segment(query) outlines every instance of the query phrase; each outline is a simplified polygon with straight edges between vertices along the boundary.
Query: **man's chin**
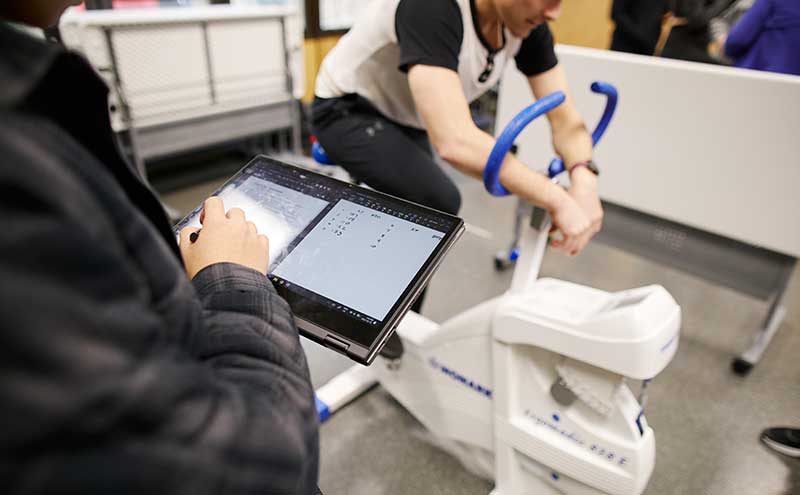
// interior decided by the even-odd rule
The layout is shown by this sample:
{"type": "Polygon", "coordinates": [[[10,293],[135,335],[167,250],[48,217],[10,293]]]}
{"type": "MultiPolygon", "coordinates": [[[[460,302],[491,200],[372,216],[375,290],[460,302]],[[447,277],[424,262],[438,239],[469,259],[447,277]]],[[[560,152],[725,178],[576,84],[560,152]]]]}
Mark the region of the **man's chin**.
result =
{"type": "Polygon", "coordinates": [[[511,32],[515,37],[524,39],[528,37],[535,27],[531,27],[530,25],[526,25],[526,26],[519,28],[514,29],[510,29],[511,32]]]}

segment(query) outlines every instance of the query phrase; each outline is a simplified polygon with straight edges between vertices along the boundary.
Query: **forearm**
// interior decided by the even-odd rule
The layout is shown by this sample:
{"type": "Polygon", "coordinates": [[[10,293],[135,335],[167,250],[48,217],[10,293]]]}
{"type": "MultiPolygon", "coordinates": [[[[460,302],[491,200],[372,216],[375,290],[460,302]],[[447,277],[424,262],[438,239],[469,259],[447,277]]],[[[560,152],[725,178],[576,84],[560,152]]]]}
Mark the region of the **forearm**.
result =
{"type": "MultiPolygon", "coordinates": [[[[316,411],[302,349],[276,293],[242,284],[216,291],[204,303],[205,311],[183,297],[174,303],[186,307],[180,324],[190,338],[180,347],[167,336],[178,329],[165,327],[162,317],[122,288],[130,287],[122,269],[107,273],[88,274],[90,262],[78,265],[79,277],[59,278],[64,271],[44,267],[27,281],[14,278],[17,272],[0,262],[0,272],[11,285],[0,290],[0,308],[15,326],[1,354],[4,362],[13,362],[17,377],[11,387],[0,387],[0,398],[5,406],[4,423],[16,432],[3,438],[2,447],[7,451],[26,451],[28,455],[14,458],[16,475],[5,486],[12,494],[16,488],[34,483],[45,491],[58,488],[78,493],[104,493],[113,485],[123,493],[207,493],[223,485],[242,493],[312,493],[316,477],[318,449],[316,411]],[[233,299],[265,302],[269,308],[259,317],[241,310],[233,299]],[[91,297],[86,293],[107,277],[118,283],[104,297],[91,297]],[[27,291],[10,291],[7,287],[35,289],[34,294],[60,294],[59,299],[40,297],[24,302],[27,291]],[[117,466],[100,479],[92,475],[104,462],[117,466]],[[67,444],[59,431],[69,431],[75,445],[67,444]],[[71,450],[67,458],[60,454],[65,447],[71,450]],[[169,473],[183,473],[183,479],[169,473]]],[[[98,253],[84,245],[83,253],[98,253]]],[[[28,249],[33,257],[43,250],[28,249]]],[[[65,259],[47,255],[44,259],[65,259]]]]}
{"type": "Polygon", "coordinates": [[[554,126],[552,130],[552,141],[553,147],[557,154],[563,161],[566,168],[569,169],[577,163],[588,160],[592,158],[592,139],[582,120],[578,119],[574,119],[557,128],[554,126]]]}
{"type": "Polygon", "coordinates": [[[592,138],[581,121],[578,125],[572,126],[565,128],[559,132],[554,131],[553,136],[553,146],[559,156],[561,157],[565,167],[569,172],[571,183],[575,185],[593,190],[597,190],[597,176],[584,167],[575,167],[576,164],[583,162],[592,158],[592,138]]]}
{"type": "MultiPolygon", "coordinates": [[[[13,458],[14,474],[5,487],[11,493],[25,485],[83,493],[104,493],[113,485],[122,493],[211,493],[221,486],[240,493],[313,493],[318,457],[317,422],[312,390],[298,338],[291,325],[281,323],[288,311],[265,311],[261,319],[225,302],[236,297],[278,307],[278,296],[255,287],[216,291],[201,317],[199,304],[182,297],[176,302],[187,310],[170,310],[171,322],[186,327],[187,343],[180,347],[167,336],[180,329],[167,327],[162,316],[154,312],[153,304],[143,304],[137,286],[125,278],[124,261],[118,270],[93,269],[90,262],[76,262],[69,270],[42,266],[27,277],[11,267],[11,262],[0,263],[0,272],[10,285],[0,288],[0,308],[14,331],[4,342],[2,361],[15,364],[13,386],[0,387],[4,422],[14,434],[5,435],[0,445],[6,452],[25,451],[26,455],[13,458]],[[94,287],[107,288],[107,277],[116,283],[100,297],[92,294],[94,287]],[[92,475],[103,465],[117,466],[99,478],[92,475]],[[70,431],[69,440],[57,432],[70,431]]],[[[29,248],[25,251],[45,259],[67,259],[56,250],[29,248]]],[[[87,259],[112,259],[104,252],[82,244],[80,252],[98,255],[87,259]]],[[[76,237],[74,230],[55,238],[54,247],[76,237]]],[[[11,259],[30,267],[17,251],[11,259]]]]}
{"type": "MultiPolygon", "coordinates": [[[[509,153],[505,158],[499,175],[499,179],[502,185],[512,193],[533,204],[552,210],[562,200],[565,193],[542,174],[530,169],[513,155],[509,153]]],[[[493,137],[473,125],[471,129],[467,129],[448,139],[446,144],[438,146],[437,149],[444,160],[466,174],[481,180],[487,160],[496,141],[493,137]]]]}
{"type": "MultiPolygon", "coordinates": [[[[464,173],[478,179],[482,178],[486,162],[495,144],[495,139],[478,128],[471,119],[468,104],[463,94],[458,76],[455,72],[442,68],[425,66],[415,66],[409,72],[409,82],[415,101],[432,143],[438,154],[447,162],[464,173]]],[[[511,192],[534,204],[550,209],[554,208],[563,198],[565,193],[544,176],[529,169],[509,153],[504,160],[499,177],[501,183],[511,192]]]]}
{"type": "MultiPolygon", "coordinates": [[[[102,310],[81,312],[37,305],[24,310],[46,315],[59,335],[37,339],[28,352],[15,356],[26,360],[16,384],[23,391],[45,386],[60,392],[27,399],[24,394],[0,393],[19,435],[4,439],[3,447],[22,448],[31,454],[15,460],[19,473],[11,487],[35,482],[45,490],[68,487],[77,493],[105,493],[108,486],[117,486],[121,493],[183,492],[210,493],[225,485],[231,492],[312,494],[317,477],[318,444],[316,411],[306,365],[296,333],[280,322],[288,312],[268,310],[260,317],[240,311],[230,300],[267,301],[267,306],[278,306],[278,295],[237,283],[238,288],[216,290],[205,310],[189,311],[184,325],[194,327],[184,348],[165,340],[170,329],[160,327],[160,318],[152,313],[152,308],[116,294],[102,299],[102,310]],[[68,431],[78,440],[66,458],[59,453],[65,446],[51,431],[68,431]],[[59,374],[47,373],[47,360],[57,348],[59,374]],[[98,458],[117,467],[99,479],[92,475],[102,464],[98,458]],[[45,463],[49,467],[44,474],[35,468],[45,463]],[[86,329],[102,330],[87,335],[86,329]]],[[[63,307],[95,309],[94,304],[80,297],[65,297],[63,307]]],[[[33,335],[42,333],[39,325],[20,325],[33,335]]]]}
{"type": "Polygon", "coordinates": [[[254,362],[260,366],[259,361],[266,358],[269,366],[278,365],[287,371],[286,376],[310,391],[310,382],[304,353],[300,344],[298,331],[288,304],[277,293],[268,278],[255,270],[231,263],[218,263],[202,269],[192,281],[204,309],[204,328],[200,338],[193,338],[191,352],[197,357],[207,361],[233,353],[256,358],[254,362]],[[223,342],[215,337],[221,331],[226,337],[223,342]]]}
{"type": "MultiPolygon", "coordinates": [[[[565,101],[547,114],[551,129],[553,147],[556,153],[562,160],[566,169],[570,170],[578,163],[592,158],[592,138],[586,127],[582,117],[574,104],[564,72],[559,65],[542,74],[529,78],[529,84],[533,94],[537,99],[561,90],[565,95],[565,101]]],[[[596,177],[583,168],[571,175],[572,182],[584,182],[588,185],[596,188],[596,177]]]]}

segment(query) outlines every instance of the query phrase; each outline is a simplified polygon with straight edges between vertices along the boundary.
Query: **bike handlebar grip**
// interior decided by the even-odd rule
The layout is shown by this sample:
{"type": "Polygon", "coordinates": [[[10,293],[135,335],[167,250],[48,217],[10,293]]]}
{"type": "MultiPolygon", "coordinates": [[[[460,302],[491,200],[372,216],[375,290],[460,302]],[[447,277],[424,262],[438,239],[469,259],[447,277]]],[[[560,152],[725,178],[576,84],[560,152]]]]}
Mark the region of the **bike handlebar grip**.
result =
{"type": "Polygon", "coordinates": [[[552,178],[563,172],[565,168],[563,162],[560,158],[553,158],[549,164],[547,170],[549,178],[552,178]]]}
{"type": "Polygon", "coordinates": [[[605,132],[616,109],[618,98],[618,93],[615,87],[611,84],[599,81],[594,81],[590,87],[593,92],[605,95],[607,99],[606,107],[596,128],[592,135],[592,139],[593,147],[599,141],[605,132]]]}
{"type": "MultiPolygon", "coordinates": [[[[607,101],[606,106],[599,122],[592,134],[592,144],[594,147],[602,137],[606,130],[615,112],[618,99],[618,93],[615,87],[611,84],[599,81],[596,81],[591,84],[591,91],[607,96],[607,101]]],[[[563,172],[565,169],[563,162],[560,158],[554,158],[550,163],[548,167],[548,176],[552,178],[563,172]]]]}

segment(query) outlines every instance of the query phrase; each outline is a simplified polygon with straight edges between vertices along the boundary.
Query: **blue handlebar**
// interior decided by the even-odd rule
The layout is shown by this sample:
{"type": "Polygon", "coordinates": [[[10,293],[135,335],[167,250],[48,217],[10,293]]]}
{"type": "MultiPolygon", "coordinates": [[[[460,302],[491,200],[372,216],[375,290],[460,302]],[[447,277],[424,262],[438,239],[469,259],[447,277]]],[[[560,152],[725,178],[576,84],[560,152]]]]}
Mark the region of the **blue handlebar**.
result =
{"type": "MultiPolygon", "coordinates": [[[[488,192],[495,196],[505,196],[511,194],[499,183],[499,174],[503,160],[510,149],[519,133],[533,120],[563,103],[565,96],[562,91],[557,91],[537,101],[520,112],[506,127],[497,139],[488,159],[483,176],[485,186],[488,192]]],[[[590,86],[593,92],[603,94],[607,96],[606,108],[592,136],[593,147],[598,142],[605,132],[616,108],[618,97],[617,89],[612,85],[602,82],[595,82],[590,86]]],[[[548,176],[552,178],[564,171],[564,166],[562,160],[555,157],[548,166],[548,176]]]]}
{"type": "MultiPolygon", "coordinates": [[[[597,126],[592,135],[592,146],[596,145],[603,135],[615,111],[617,103],[618,95],[616,88],[610,84],[602,82],[593,82],[591,86],[591,90],[596,93],[607,95],[607,103],[605,109],[597,126]]],[[[563,162],[560,158],[553,158],[548,167],[548,176],[552,178],[560,174],[565,170],[563,162]]]]}
{"type": "Polygon", "coordinates": [[[517,136],[530,122],[561,104],[565,99],[565,94],[559,90],[540,99],[517,114],[506,127],[497,139],[488,159],[483,176],[484,184],[487,190],[494,196],[505,196],[511,194],[500,184],[499,175],[503,160],[509,151],[517,136]]]}
{"type": "Polygon", "coordinates": [[[606,107],[596,128],[592,135],[592,141],[593,147],[599,141],[605,132],[608,125],[616,109],[618,98],[618,93],[615,87],[608,83],[596,81],[592,83],[591,90],[596,93],[606,95],[607,99],[606,107]]]}

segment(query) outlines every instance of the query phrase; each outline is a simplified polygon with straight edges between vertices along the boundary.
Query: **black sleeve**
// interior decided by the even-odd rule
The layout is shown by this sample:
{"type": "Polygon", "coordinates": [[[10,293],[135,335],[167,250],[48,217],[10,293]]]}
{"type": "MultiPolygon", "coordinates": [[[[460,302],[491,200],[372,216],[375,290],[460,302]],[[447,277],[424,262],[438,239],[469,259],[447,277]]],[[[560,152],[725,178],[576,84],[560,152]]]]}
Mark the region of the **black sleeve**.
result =
{"type": "Polygon", "coordinates": [[[401,0],[398,5],[395,20],[395,27],[401,52],[400,57],[399,70],[406,72],[412,65],[421,64],[442,67],[457,71],[458,67],[458,58],[463,37],[463,26],[461,14],[458,6],[454,0],[401,0]]]}
{"type": "Polygon", "coordinates": [[[551,32],[547,23],[544,23],[531,32],[529,36],[523,41],[519,51],[515,57],[517,67],[521,72],[527,76],[533,76],[544,72],[554,67],[558,62],[554,49],[554,41],[551,32]]]}
{"type": "MultiPolygon", "coordinates": [[[[3,220],[0,241],[0,419],[0,473],[4,493],[173,494],[251,493],[316,494],[318,459],[318,424],[307,366],[290,310],[263,274],[239,265],[224,262],[206,268],[190,283],[176,261],[163,277],[180,281],[171,289],[168,308],[157,304],[140,268],[116,232],[129,227],[115,222],[91,187],[48,149],[62,147],[30,126],[12,134],[6,121],[0,130],[0,216],[3,220]]],[[[143,229],[142,244],[153,234],[143,229]]]]}

